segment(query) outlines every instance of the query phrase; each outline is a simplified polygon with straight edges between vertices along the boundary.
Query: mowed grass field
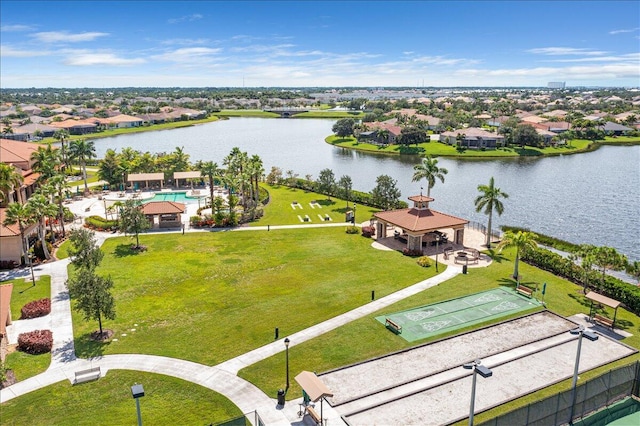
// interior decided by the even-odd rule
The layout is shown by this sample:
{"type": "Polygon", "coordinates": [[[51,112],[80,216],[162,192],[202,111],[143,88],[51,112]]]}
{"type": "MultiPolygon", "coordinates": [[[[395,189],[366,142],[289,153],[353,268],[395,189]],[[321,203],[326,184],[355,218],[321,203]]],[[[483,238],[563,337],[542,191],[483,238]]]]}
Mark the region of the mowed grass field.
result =
{"type": "Polygon", "coordinates": [[[131,394],[131,386],[135,383],[143,383],[145,394],[140,400],[142,424],[157,425],[202,425],[214,423],[242,415],[241,411],[225,397],[204,387],[179,379],[162,375],[132,371],[114,370],[98,380],[73,386],[66,380],[4,403],[0,409],[0,423],[5,426],[38,425],[136,425],[136,405],[131,394]]]}
{"type": "Polygon", "coordinates": [[[381,297],[434,275],[436,269],[419,267],[413,258],[406,257],[397,252],[377,250],[371,247],[372,240],[358,235],[346,234],[344,227],[283,230],[141,235],[140,242],[149,248],[146,252],[134,254],[129,250],[131,239],[124,237],[108,239],[102,247],[105,257],[97,273],[111,276],[115,284],[113,291],[116,301],[117,319],[103,321],[103,326],[116,332],[113,341],[102,344],[91,341],[89,334],[98,328],[95,321],[84,321],[80,313],[74,311],[73,317],[77,356],[84,357],[106,354],[127,353],[155,354],[214,365],[273,341],[275,327],[283,337],[367,303],[373,289],[381,297]]]}

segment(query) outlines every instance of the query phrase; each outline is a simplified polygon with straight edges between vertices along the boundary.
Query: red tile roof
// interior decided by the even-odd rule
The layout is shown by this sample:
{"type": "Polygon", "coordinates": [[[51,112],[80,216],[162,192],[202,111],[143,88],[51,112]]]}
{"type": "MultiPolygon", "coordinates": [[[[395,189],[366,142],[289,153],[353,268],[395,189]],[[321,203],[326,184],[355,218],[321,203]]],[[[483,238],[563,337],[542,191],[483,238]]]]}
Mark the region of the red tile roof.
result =
{"type": "Polygon", "coordinates": [[[185,204],[181,203],[174,202],[168,201],[155,201],[144,204],[142,207],[142,210],[145,215],[173,214],[178,213],[183,213],[187,210],[185,204]]]}
{"type": "Polygon", "coordinates": [[[374,216],[381,220],[392,224],[410,232],[420,233],[424,233],[438,229],[462,226],[470,221],[430,209],[424,209],[408,208],[402,209],[375,213],[374,216]]]}

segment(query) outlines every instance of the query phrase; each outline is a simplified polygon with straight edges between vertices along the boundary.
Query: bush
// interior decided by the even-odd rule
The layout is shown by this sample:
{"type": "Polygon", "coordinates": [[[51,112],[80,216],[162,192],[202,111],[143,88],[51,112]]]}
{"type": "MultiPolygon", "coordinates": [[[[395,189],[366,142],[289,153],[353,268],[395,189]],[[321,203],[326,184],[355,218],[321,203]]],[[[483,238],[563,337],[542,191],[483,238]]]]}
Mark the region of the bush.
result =
{"type": "Polygon", "coordinates": [[[363,226],[362,229],[362,235],[368,238],[373,237],[371,236],[375,235],[375,228],[372,226],[363,226]]]}
{"type": "Polygon", "coordinates": [[[21,308],[21,315],[20,319],[28,319],[41,317],[47,315],[51,312],[51,302],[49,298],[45,298],[37,300],[28,303],[21,308]]]}
{"type": "Polygon", "coordinates": [[[431,259],[427,256],[422,256],[417,259],[417,264],[422,267],[430,267],[432,263],[431,259]]]}
{"type": "Polygon", "coordinates": [[[346,233],[349,234],[358,234],[359,232],[359,228],[355,226],[348,226],[346,229],[346,233]]]}
{"type": "Polygon", "coordinates": [[[411,249],[406,248],[404,249],[403,250],[403,255],[413,257],[423,256],[421,255],[423,254],[421,250],[411,249]]]}
{"type": "Polygon", "coordinates": [[[85,225],[90,228],[100,231],[107,230],[118,227],[118,220],[107,220],[100,216],[95,215],[85,218],[85,225]]]}
{"type": "Polygon", "coordinates": [[[16,261],[12,260],[4,260],[0,261],[0,269],[13,269],[18,267],[19,265],[16,261]]]}
{"type": "Polygon", "coordinates": [[[49,352],[51,351],[53,342],[52,337],[52,332],[49,330],[36,330],[31,332],[23,333],[18,336],[18,350],[29,354],[36,355],[49,352]]]}

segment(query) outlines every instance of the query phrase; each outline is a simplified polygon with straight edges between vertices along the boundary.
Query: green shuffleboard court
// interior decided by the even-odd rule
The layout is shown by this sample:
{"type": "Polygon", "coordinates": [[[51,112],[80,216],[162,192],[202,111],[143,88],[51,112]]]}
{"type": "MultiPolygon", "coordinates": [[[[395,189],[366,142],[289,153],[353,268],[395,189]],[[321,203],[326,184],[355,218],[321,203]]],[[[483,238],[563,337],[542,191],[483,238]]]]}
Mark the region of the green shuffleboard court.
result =
{"type": "Polygon", "coordinates": [[[399,335],[409,342],[420,340],[447,332],[505,316],[518,312],[528,310],[541,305],[536,299],[517,294],[513,289],[499,288],[458,298],[419,307],[387,315],[376,317],[376,320],[383,324],[389,319],[402,328],[399,335]]]}

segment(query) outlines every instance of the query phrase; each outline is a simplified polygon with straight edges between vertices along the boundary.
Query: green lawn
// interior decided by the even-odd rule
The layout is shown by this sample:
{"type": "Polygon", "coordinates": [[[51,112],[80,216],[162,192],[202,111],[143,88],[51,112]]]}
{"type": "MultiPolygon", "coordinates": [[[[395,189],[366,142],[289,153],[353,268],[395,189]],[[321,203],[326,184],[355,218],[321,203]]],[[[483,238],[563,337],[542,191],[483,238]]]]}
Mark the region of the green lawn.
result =
{"type": "MultiPolygon", "coordinates": [[[[284,186],[272,186],[264,184],[263,186],[270,192],[270,201],[264,210],[264,216],[259,220],[248,225],[251,226],[280,225],[298,225],[303,224],[298,216],[309,215],[312,224],[345,222],[345,213],[353,208],[353,203],[349,203],[348,208],[346,201],[334,198],[329,199],[324,195],[284,186]],[[330,222],[322,221],[317,215],[320,214],[323,218],[327,213],[331,218],[330,222]],[[303,208],[292,208],[292,201],[297,201],[303,208]],[[317,201],[321,208],[309,206],[311,201],[317,201]]],[[[360,205],[356,206],[356,218],[358,222],[366,221],[378,210],[367,206],[360,205]]]]}
{"type": "Polygon", "coordinates": [[[279,118],[280,116],[279,114],[268,112],[261,110],[222,110],[213,114],[219,117],[247,117],[270,118],[279,118]]]}
{"type": "MultiPolygon", "coordinates": [[[[18,279],[2,282],[1,284],[13,283],[14,287],[12,293],[10,306],[13,320],[20,319],[21,308],[29,302],[51,296],[50,283],[50,276],[44,276],[37,279],[34,287],[30,277],[27,279],[18,279]]],[[[47,353],[39,355],[32,355],[17,351],[9,354],[6,359],[6,366],[13,371],[18,381],[23,380],[36,375],[46,370],[49,366],[51,362],[51,354],[47,353]]]]}
{"type": "MultiPolygon", "coordinates": [[[[478,150],[468,149],[459,151],[453,146],[438,142],[428,142],[410,146],[409,150],[413,153],[421,155],[444,156],[466,158],[520,157],[525,156],[545,156],[569,154],[581,152],[588,150],[591,142],[584,140],[573,140],[570,146],[538,148],[528,147],[523,148],[513,147],[483,150],[478,150]]],[[[355,137],[339,137],[332,135],[325,139],[327,143],[341,147],[363,151],[376,153],[397,155],[402,154],[401,145],[392,145],[382,146],[366,143],[359,143],[355,137]]]]}
{"type": "Polygon", "coordinates": [[[371,248],[372,240],[358,235],[347,235],[343,227],[261,231],[197,233],[182,235],[141,235],[140,243],[148,246],[148,251],[135,255],[129,249],[132,240],[124,237],[108,239],[102,247],[105,257],[98,272],[113,277],[117,316],[115,321],[105,321],[103,326],[114,330],[117,340],[101,345],[89,340],[88,335],[97,328],[96,321],[85,322],[75,310],[73,315],[77,354],[81,357],[120,353],[138,353],[168,356],[214,365],[273,341],[274,329],[278,326],[283,337],[367,303],[372,289],[381,297],[431,276],[435,273],[434,268],[420,268],[415,261],[396,252],[382,251],[371,248]]]}
{"type": "Polygon", "coordinates": [[[1,423],[6,426],[15,425],[135,425],[137,420],[136,405],[131,395],[131,386],[137,382],[144,385],[145,396],[140,399],[141,413],[143,424],[156,425],[202,425],[220,422],[241,415],[240,410],[225,397],[199,385],[168,376],[133,371],[111,370],[106,376],[95,381],[73,386],[66,380],[17,398],[2,404],[1,413],[1,423]]]}
{"type": "MultiPolygon", "coordinates": [[[[488,268],[470,268],[468,275],[460,275],[439,285],[314,339],[291,348],[289,352],[290,368],[294,375],[303,370],[321,372],[371,358],[445,337],[447,334],[411,343],[391,333],[374,318],[378,316],[486,290],[503,285],[512,287],[516,284],[509,277],[513,271],[513,251],[506,251],[488,268]]],[[[523,278],[522,283],[533,287],[547,283],[545,300],[548,309],[565,316],[589,312],[589,303],[581,294],[581,287],[531,266],[521,263],[519,268],[523,278]]],[[[241,370],[239,375],[253,383],[269,395],[274,394],[284,384],[282,375],[284,359],[282,353],[241,370]]],[[[493,410],[480,418],[485,420],[516,407],[570,387],[570,380],[557,385],[493,410]]],[[[620,327],[634,334],[622,342],[640,349],[640,318],[620,308],[618,314],[620,327]]],[[[585,378],[593,377],[617,365],[622,365],[640,359],[640,354],[581,375],[585,378]]],[[[289,395],[292,400],[302,394],[297,383],[293,383],[289,395]]],[[[449,334],[458,334],[468,329],[461,329],[449,334]]],[[[476,329],[481,325],[468,328],[476,329]]],[[[519,313],[511,317],[523,315],[519,313]]]]}
{"type": "Polygon", "coordinates": [[[294,118],[326,118],[330,119],[351,118],[357,119],[363,117],[364,113],[360,112],[338,111],[330,111],[314,110],[312,111],[306,112],[294,115],[294,118]]]}

